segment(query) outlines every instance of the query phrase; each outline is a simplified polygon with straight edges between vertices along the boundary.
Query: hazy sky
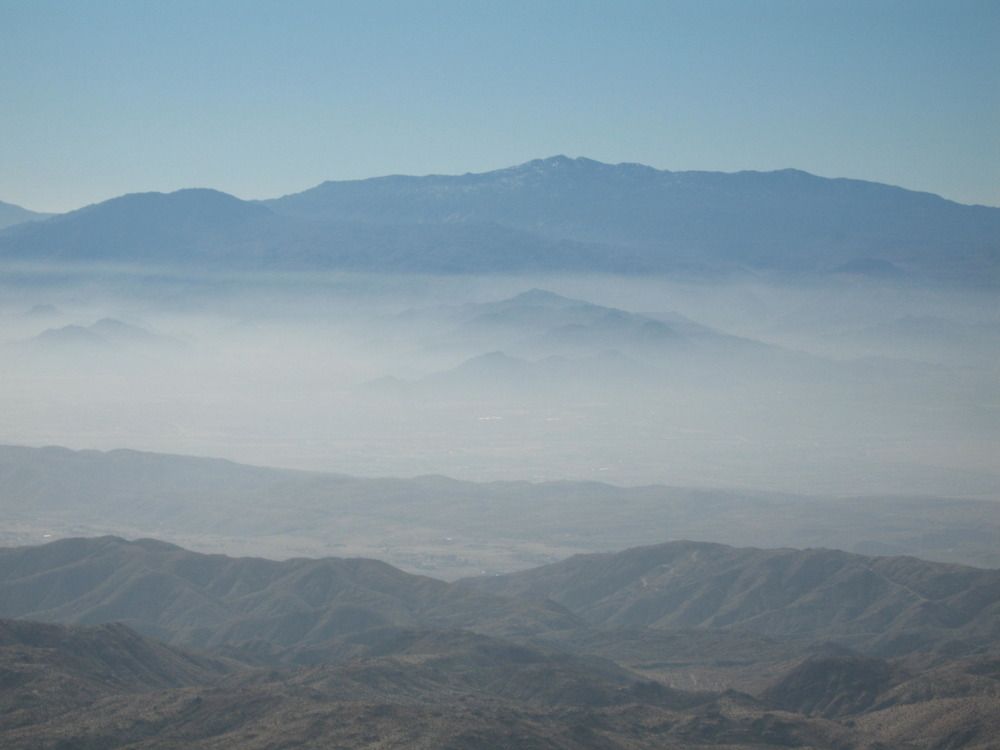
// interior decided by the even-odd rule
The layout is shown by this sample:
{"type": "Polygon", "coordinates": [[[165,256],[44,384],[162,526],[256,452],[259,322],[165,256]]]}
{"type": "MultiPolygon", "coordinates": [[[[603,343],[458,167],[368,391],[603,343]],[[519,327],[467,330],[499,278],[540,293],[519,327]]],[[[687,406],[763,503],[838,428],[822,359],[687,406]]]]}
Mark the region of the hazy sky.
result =
{"type": "Polygon", "coordinates": [[[793,166],[820,174],[870,179],[936,192],[955,200],[1000,205],[1000,4],[997,0],[922,2],[911,0],[624,2],[465,2],[143,1],[0,0],[0,199],[40,210],[66,210],[126,192],[210,185],[251,199],[306,189],[323,180],[403,173],[482,171],[559,153],[608,161],[636,161],[667,169],[772,169],[793,166]]]}

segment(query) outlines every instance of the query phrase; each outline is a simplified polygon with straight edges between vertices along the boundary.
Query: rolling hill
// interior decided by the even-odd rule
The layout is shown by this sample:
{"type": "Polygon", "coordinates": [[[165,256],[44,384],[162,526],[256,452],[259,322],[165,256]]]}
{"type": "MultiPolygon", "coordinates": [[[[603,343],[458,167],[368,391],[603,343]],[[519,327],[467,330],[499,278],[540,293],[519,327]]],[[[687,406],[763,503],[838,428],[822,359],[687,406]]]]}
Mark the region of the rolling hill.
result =
{"type": "Polygon", "coordinates": [[[6,620],[0,626],[0,675],[0,705],[13,708],[0,716],[0,742],[6,748],[256,748],[293,747],[449,748],[463,750],[486,747],[627,749],[714,744],[741,750],[776,744],[847,747],[858,734],[832,721],[790,714],[778,719],[749,695],[685,693],[637,679],[613,665],[461,632],[401,635],[378,654],[339,665],[286,670],[245,668],[168,649],[117,625],[88,630],[6,620]],[[97,679],[103,669],[128,671],[130,663],[159,663],[165,650],[178,665],[188,661],[205,666],[191,674],[165,668],[147,671],[148,681],[97,679]],[[96,651],[117,654],[116,659],[96,658],[92,669],[80,664],[96,651]]]}
{"type": "Polygon", "coordinates": [[[459,588],[434,579],[411,575],[376,560],[328,558],[279,561],[197,554],[166,543],[149,539],[130,542],[114,537],[62,540],[37,548],[0,550],[0,616],[75,624],[123,622],[141,633],[179,644],[202,647],[261,639],[282,646],[319,642],[345,634],[390,626],[453,628],[465,627],[490,632],[514,634],[573,627],[578,620],[560,607],[548,603],[523,605],[459,588]]]}
{"type": "Polygon", "coordinates": [[[763,550],[683,541],[632,549],[617,553],[585,555],[520,573],[471,579],[462,583],[477,590],[533,601],[556,601],[595,626],[611,628],[647,627],[665,629],[696,628],[747,630],[769,636],[834,640],[875,654],[890,655],[943,648],[952,653],[973,652],[1000,638],[1000,571],[939,564],[906,557],[872,558],[831,550],[763,550]]]}
{"type": "Polygon", "coordinates": [[[795,640],[828,640],[884,657],[920,652],[976,653],[1000,637],[1000,571],[928,562],[906,557],[872,558],[830,550],[765,550],[692,542],[674,542],[615,553],[584,555],[519,573],[468,579],[452,584],[409,574],[375,560],[330,558],[277,561],[198,554],[160,541],[101,538],[61,540],[40,546],[0,549],[0,616],[75,624],[120,621],[144,634],[189,646],[238,645],[260,640],[282,647],[309,645],[380,628],[469,629],[490,634],[536,638],[583,628],[734,631],[795,640]]]}
{"type": "Polygon", "coordinates": [[[60,625],[20,619],[0,621],[0,742],[9,748],[122,747],[265,748],[288,747],[476,748],[481,747],[582,748],[811,747],[844,750],[962,748],[989,749],[996,734],[1000,685],[996,641],[997,572],[933,564],[906,558],[864,558],[813,550],[751,550],[685,543],[573,559],[515,576],[449,584],[403,573],[373,560],[297,559],[283,562],[201,555],[153,540],[68,539],[42,546],[0,550],[0,600],[5,612],[94,625],[60,625]],[[636,650],[697,677],[757,669],[774,677],[753,695],[725,689],[678,690],[635,666],[636,650]],[[863,656],[828,641],[804,648],[802,639],[850,636],[871,626],[872,608],[858,605],[877,596],[877,619],[891,634],[903,627],[911,636],[909,647],[935,648],[892,659],[863,656]],[[194,653],[157,642],[111,620],[122,620],[177,643],[198,644],[215,653],[194,653]],[[524,600],[548,594],[569,600],[582,620],[553,605],[524,600]],[[798,639],[784,642],[752,635],[762,625],[798,639]],[[888,588],[856,579],[861,568],[877,572],[888,588]],[[958,635],[970,639],[971,655],[958,658],[958,635]],[[477,593],[472,587],[509,590],[516,598],[477,593]],[[672,598],[673,617],[664,618],[665,598],[672,598]],[[695,631],[675,627],[694,618],[695,631]]]}
{"type": "Polygon", "coordinates": [[[20,620],[0,620],[0,672],[3,676],[0,692],[0,731],[37,723],[53,716],[91,704],[97,699],[117,694],[144,693],[173,688],[212,684],[239,669],[241,665],[221,659],[179,650],[140,636],[125,626],[113,623],[84,627],[73,627],[20,620]]]}

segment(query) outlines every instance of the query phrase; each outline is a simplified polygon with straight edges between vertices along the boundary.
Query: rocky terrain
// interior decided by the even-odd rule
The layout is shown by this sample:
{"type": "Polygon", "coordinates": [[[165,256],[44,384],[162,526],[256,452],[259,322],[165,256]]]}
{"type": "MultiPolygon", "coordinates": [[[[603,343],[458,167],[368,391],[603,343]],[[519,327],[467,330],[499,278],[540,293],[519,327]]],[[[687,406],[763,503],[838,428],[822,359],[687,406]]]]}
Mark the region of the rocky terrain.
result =
{"type": "Polygon", "coordinates": [[[0,550],[0,617],[0,646],[0,743],[11,748],[533,747],[542,748],[764,747],[855,748],[989,748],[1000,727],[1000,652],[997,647],[998,572],[904,558],[875,558],[823,550],[759,550],[685,541],[573,559],[521,573],[445,583],[363,559],[295,559],[282,562],[194,553],[164,542],[103,537],[0,550]]]}

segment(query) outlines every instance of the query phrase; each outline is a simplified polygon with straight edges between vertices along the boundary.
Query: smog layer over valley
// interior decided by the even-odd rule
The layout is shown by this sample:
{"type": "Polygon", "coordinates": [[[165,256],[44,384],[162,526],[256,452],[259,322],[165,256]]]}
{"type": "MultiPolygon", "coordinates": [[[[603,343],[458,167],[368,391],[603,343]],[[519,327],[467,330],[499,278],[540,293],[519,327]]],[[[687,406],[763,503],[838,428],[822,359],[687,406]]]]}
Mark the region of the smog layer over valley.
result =
{"type": "Polygon", "coordinates": [[[1000,14],[991,3],[780,3],[383,4],[58,4],[0,0],[0,85],[10,106],[0,125],[0,206],[0,746],[7,748],[805,748],[851,750],[996,749],[1000,730],[1000,150],[1000,14]]]}

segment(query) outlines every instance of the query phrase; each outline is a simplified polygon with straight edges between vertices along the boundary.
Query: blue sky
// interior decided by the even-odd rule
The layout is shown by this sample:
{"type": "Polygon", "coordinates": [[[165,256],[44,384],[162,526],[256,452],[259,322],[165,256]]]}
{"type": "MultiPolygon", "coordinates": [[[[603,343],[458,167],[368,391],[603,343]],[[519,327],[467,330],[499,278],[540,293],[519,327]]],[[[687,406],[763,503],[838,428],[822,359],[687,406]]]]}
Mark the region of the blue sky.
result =
{"type": "Polygon", "coordinates": [[[0,199],[40,210],[62,211],[127,192],[209,185],[251,199],[302,190],[322,181],[383,174],[481,171],[560,153],[612,162],[636,161],[667,169],[741,170],[795,167],[824,175],[870,179],[938,193],[963,202],[1000,205],[1000,3],[995,0],[783,2],[702,0],[698,2],[474,2],[297,2],[0,0],[0,199]]]}

